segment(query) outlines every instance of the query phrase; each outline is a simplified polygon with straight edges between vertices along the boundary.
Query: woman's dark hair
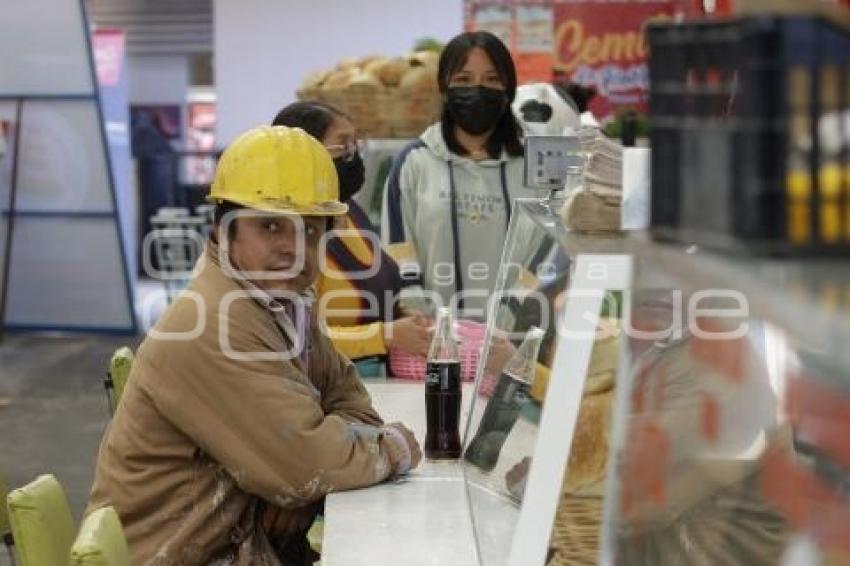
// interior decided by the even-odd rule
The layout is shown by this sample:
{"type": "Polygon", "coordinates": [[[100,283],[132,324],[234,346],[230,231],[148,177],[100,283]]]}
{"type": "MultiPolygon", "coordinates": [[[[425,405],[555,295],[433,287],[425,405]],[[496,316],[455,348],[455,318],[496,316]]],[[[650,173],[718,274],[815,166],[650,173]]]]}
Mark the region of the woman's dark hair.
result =
{"type": "Polygon", "coordinates": [[[319,102],[309,101],[300,101],[288,105],[279,111],[272,122],[273,126],[299,127],[316,139],[321,141],[336,118],[340,117],[349,119],[346,114],[332,106],[319,102]]]}
{"type": "MultiPolygon", "coordinates": [[[[497,157],[503,149],[511,156],[523,156],[523,148],[520,138],[520,130],[510,106],[516,95],[517,79],[514,63],[506,46],[494,34],[484,31],[464,32],[455,37],[445,46],[439,59],[438,74],[438,83],[440,91],[444,96],[447,92],[452,75],[460,71],[466,62],[469,52],[475,47],[481,48],[492,62],[504,86],[508,103],[504,112],[487,142],[486,147],[491,157],[497,157]]],[[[454,132],[455,124],[444,103],[441,119],[442,135],[449,149],[456,154],[464,155],[468,152],[458,141],[454,132]]]]}

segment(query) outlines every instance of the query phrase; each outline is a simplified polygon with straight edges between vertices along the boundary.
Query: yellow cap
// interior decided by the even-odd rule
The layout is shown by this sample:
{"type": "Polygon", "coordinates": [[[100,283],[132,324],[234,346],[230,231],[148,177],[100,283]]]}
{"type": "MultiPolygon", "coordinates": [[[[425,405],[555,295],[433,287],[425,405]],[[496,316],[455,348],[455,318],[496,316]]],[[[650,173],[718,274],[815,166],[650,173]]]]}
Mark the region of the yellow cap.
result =
{"type": "Polygon", "coordinates": [[[230,144],[221,157],[208,199],[215,202],[228,201],[262,211],[318,216],[335,216],[345,214],[349,207],[339,201],[338,179],[332,159],[322,144],[301,129],[282,126],[261,126],[245,132],[230,144]]]}

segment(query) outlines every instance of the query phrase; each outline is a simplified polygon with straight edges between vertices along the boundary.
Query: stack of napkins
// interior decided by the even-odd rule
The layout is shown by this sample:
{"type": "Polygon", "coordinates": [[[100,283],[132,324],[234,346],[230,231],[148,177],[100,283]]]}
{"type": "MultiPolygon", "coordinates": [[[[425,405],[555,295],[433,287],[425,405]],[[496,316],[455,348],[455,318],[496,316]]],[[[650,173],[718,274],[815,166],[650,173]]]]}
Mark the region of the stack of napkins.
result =
{"type": "Polygon", "coordinates": [[[582,128],[578,135],[582,150],[589,156],[585,170],[584,181],[581,189],[573,191],[567,198],[562,214],[565,223],[571,230],[590,232],[607,232],[620,230],[622,193],[622,159],[623,147],[617,142],[606,137],[597,128],[582,128]]]}
{"type": "Polygon", "coordinates": [[[622,160],[623,148],[621,144],[605,136],[598,128],[582,128],[579,132],[579,139],[582,150],[590,156],[586,167],[585,174],[586,184],[592,187],[598,185],[609,188],[621,190],[622,176],[622,160]]]}

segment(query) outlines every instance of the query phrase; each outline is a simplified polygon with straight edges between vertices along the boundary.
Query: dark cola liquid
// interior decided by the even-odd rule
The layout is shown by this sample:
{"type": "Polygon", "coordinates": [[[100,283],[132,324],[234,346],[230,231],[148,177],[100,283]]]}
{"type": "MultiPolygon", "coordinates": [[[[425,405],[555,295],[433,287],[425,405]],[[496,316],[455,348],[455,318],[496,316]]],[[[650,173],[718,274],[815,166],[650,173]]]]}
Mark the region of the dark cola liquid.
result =
{"type": "Polygon", "coordinates": [[[427,364],[425,389],[427,429],[424,448],[425,456],[432,459],[449,459],[458,458],[461,453],[461,447],[459,430],[461,403],[460,363],[455,361],[434,361],[427,364]]]}
{"type": "Polygon", "coordinates": [[[529,400],[529,385],[523,381],[518,380],[506,373],[502,373],[492,396],[489,400],[477,431],[464,456],[466,460],[486,471],[490,471],[495,467],[502,447],[507,437],[514,425],[522,408],[529,400]]]}

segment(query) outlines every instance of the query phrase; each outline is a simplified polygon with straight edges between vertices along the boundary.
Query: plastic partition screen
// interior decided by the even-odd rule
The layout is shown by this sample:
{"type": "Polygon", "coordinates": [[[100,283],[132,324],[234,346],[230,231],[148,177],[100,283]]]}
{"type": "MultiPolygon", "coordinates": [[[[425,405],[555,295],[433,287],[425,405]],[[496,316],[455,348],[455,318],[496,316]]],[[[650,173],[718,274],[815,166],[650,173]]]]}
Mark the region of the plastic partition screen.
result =
{"type": "Polygon", "coordinates": [[[88,100],[82,101],[25,101],[23,126],[19,141],[17,213],[37,212],[112,213],[109,178],[100,133],[100,123],[96,107],[88,100]]]}
{"type": "Polygon", "coordinates": [[[6,5],[0,25],[0,126],[6,151],[0,151],[0,265],[7,267],[1,274],[2,323],[6,328],[30,330],[76,330],[132,333],[136,328],[129,271],[122,242],[116,196],[99,97],[96,91],[88,28],[82,2],[55,0],[37,0],[6,5]]]}
{"type": "Polygon", "coordinates": [[[0,20],[0,94],[17,96],[82,94],[91,95],[94,90],[80,2],[75,1],[47,0],[28,0],[24,2],[4,2],[3,16],[0,20]]]}
{"type": "MultiPolygon", "coordinates": [[[[597,557],[608,449],[608,430],[611,417],[620,341],[618,292],[609,292],[605,284],[599,287],[592,319],[581,337],[572,337],[566,329],[569,302],[582,303],[590,297],[582,293],[572,294],[574,280],[586,280],[582,273],[580,254],[600,254],[621,257],[622,237],[588,237],[566,231],[558,212],[541,200],[516,200],[489,317],[484,354],[487,366],[478,378],[464,443],[463,463],[469,504],[480,561],[484,565],[593,562],[597,557]],[[558,526],[569,525],[569,533],[558,526]],[[553,382],[569,385],[554,387],[553,382]]],[[[627,285],[620,276],[611,290],[627,285]]]]}
{"type": "Polygon", "coordinates": [[[36,326],[51,326],[60,323],[85,327],[119,328],[128,325],[128,314],[123,286],[109,287],[122,279],[122,264],[114,259],[121,256],[112,218],[23,218],[16,219],[14,242],[12,250],[12,270],[8,292],[7,321],[11,324],[24,324],[36,326]]]}

